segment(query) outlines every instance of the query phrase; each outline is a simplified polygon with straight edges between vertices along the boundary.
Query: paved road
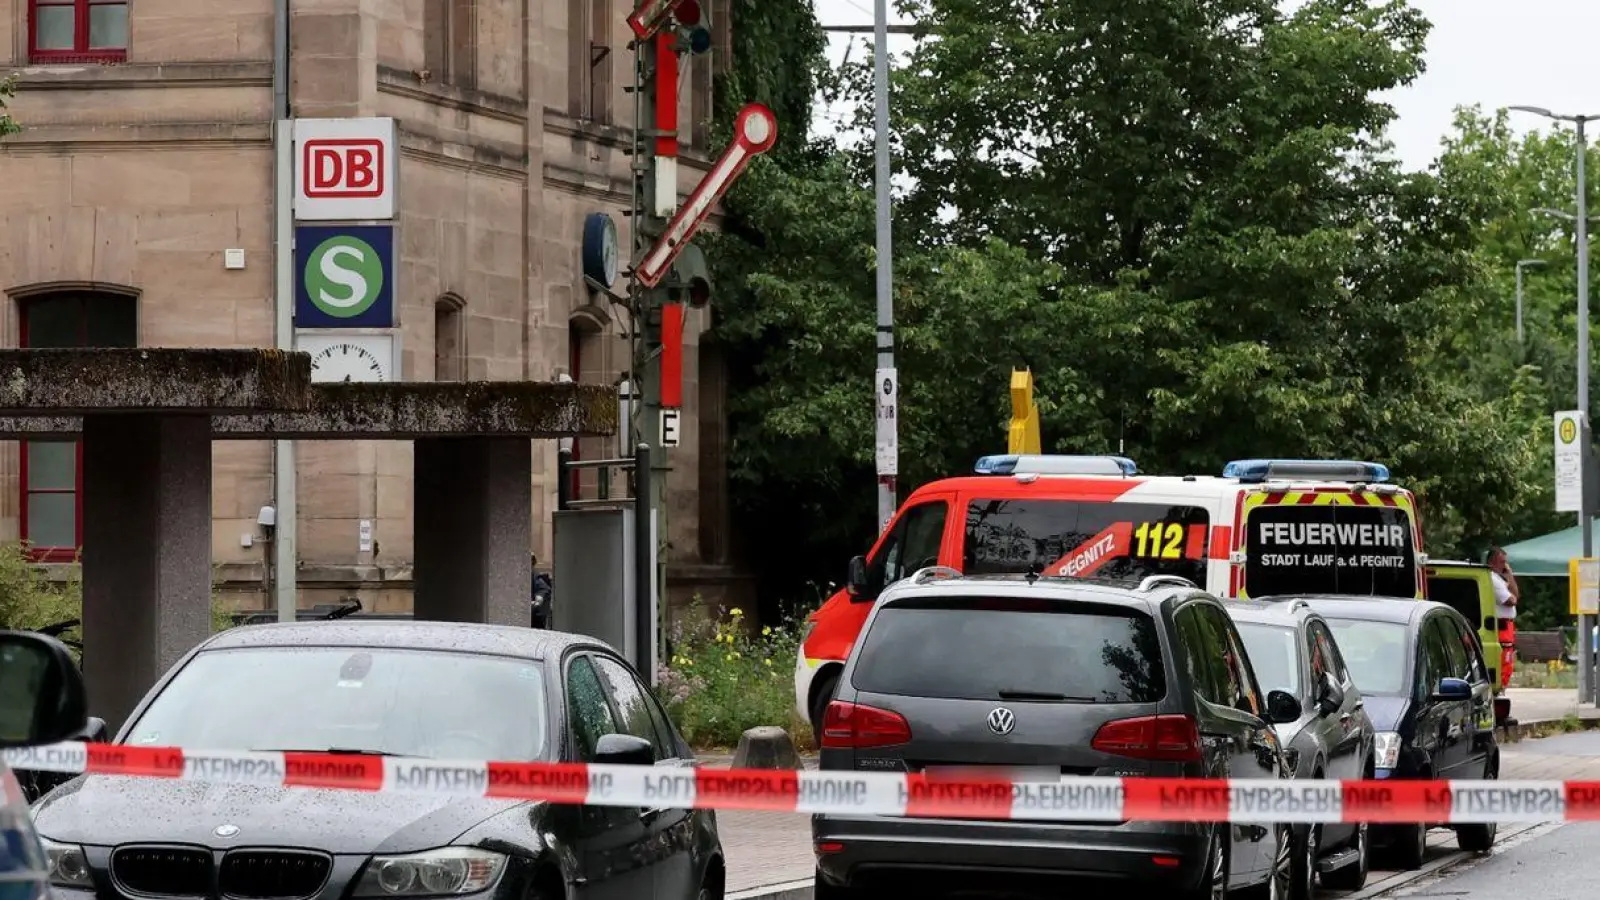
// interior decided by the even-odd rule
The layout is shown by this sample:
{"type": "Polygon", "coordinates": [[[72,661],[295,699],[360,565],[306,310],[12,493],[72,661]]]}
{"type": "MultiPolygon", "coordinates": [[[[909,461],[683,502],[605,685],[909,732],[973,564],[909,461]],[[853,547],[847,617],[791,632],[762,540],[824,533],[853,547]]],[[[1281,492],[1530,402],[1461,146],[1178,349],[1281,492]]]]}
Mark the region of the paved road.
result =
{"type": "MultiPolygon", "coordinates": [[[[809,879],[814,871],[807,817],[786,813],[726,811],[718,815],[729,866],[727,889],[732,893],[809,879]]],[[[1537,780],[1600,779],[1600,730],[1503,745],[1501,778],[1537,780]]],[[[1374,870],[1364,891],[1352,894],[1322,892],[1330,900],[1364,900],[1417,884],[1418,873],[1374,870]]],[[[1454,833],[1435,829],[1429,838],[1428,869],[1460,864],[1454,833]]],[[[1518,826],[1502,829],[1502,836],[1512,847],[1503,854],[1508,857],[1521,852],[1516,843],[1545,828],[1518,826]]],[[[1519,900],[1537,895],[1538,900],[1567,900],[1567,894],[1543,892],[1536,895],[1524,894],[1519,900]]],[[[729,758],[725,755],[706,754],[706,764],[727,766],[729,758]]],[[[1575,833],[1600,835],[1600,831],[1578,829],[1575,833]]],[[[1482,861],[1483,866],[1500,858],[1501,853],[1482,861]]],[[[1492,900],[1474,893],[1469,900],[1492,900]]],[[[1592,857],[1600,844],[1594,844],[1590,851],[1592,857]]],[[[1592,889],[1581,896],[1594,896],[1592,889]]],[[[1579,828],[1571,825],[1563,832],[1579,828]]]]}
{"type": "Polygon", "coordinates": [[[1596,847],[1600,845],[1600,823],[1576,823],[1567,825],[1540,826],[1519,839],[1513,838],[1487,858],[1470,861],[1450,869],[1446,874],[1408,886],[1381,896],[1414,900],[1530,900],[1586,900],[1595,894],[1593,862],[1596,847]]]}

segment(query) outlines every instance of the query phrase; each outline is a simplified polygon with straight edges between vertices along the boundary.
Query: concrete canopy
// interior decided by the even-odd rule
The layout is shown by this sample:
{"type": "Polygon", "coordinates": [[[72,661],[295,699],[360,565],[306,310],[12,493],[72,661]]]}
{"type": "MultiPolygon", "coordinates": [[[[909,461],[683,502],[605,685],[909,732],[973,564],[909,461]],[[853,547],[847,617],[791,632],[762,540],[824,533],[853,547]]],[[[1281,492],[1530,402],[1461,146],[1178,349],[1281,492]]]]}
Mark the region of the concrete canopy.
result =
{"type": "Polygon", "coordinates": [[[210,633],[212,444],[215,439],[342,439],[415,440],[416,616],[429,619],[527,625],[531,577],[532,439],[614,435],[618,426],[617,393],[608,386],[517,382],[311,384],[309,354],[273,349],[0,349],[0,438],[82,440],[82,520],[84,673],[97,713],[115,730],[158,676],[210,633]]]}

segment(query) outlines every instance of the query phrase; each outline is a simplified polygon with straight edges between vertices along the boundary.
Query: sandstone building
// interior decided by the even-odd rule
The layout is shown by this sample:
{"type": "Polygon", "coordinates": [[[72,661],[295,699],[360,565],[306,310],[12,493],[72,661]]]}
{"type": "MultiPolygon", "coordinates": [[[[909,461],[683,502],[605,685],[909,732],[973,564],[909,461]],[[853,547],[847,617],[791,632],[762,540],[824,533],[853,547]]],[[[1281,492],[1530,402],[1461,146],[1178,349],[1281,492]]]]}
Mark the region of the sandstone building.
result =
{"type": "MultiPolygon", "coordinates": [[[[610,212],[628,248],[630,93],[629,0],[289,0],[288,100],[294,117],[395,116],[400,133],[397,294],[406,380],[549,380],[565,373],[582,382],[615,384],[630,363],[616,309],[584,286],[579,253],[586,215],[610,212]]],[[[0,75],[19,78],[13,115],[27,130],[0,143],[0,346],[250,347],[274,345],[273,230],[274,0],[0,0],[0,75]],[[244,250],[243,269],[224,266],[229,249],[244,250]]],[[[300,442],[297,457],[301,604],[361,596],[370,609],[409,609],[411,541],[411,445],[404,442],[300,442]]],[[[722,597],[732,583],[726,552],[723,380],[699,310],[687,326],[682,444],[669,454],[669,592],[722,597]]],[[[0,539],[25,539],[43,560],[70,560],[81,540],[81,467],[76,443],[0,443],[0,539]]],[[[272,454],[266,442],[218,442],[214,460],[213,554],[224,588],[237,606],[263,606],[266,550],[255,518],[273,496],[272,454]]],[[[685,192],[704,170],[713,67],[726,61],[729,1],[714,0],[716,51],[685,66],[682,96],[685,192]]],[[[556,447],[535,448],[534,551],[548,563],[556,447]]],[[[580,441],[578,456],[615,455],[606,441],[580,441]]]]}

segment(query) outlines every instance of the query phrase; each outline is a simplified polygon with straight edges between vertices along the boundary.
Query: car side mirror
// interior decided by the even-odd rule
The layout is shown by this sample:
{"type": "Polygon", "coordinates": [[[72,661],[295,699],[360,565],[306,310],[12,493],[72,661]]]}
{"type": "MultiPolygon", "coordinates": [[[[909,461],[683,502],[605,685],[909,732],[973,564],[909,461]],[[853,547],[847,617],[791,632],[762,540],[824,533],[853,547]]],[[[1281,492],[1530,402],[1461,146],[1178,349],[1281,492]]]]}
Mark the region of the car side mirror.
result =
{"type": "Polygon", "coordinates": [[[1327,676],[1324,680],[1318,699],[1318,709],[1321,714],[1326,715],[1333,713],[1342,707],[1345,699],[1345,694],[1342,688],[1331,676],[1327,676]]]}
{"type": "Polygon", "coordinates": [[[1297,721],[1301,716],[1303,711],[1300,702],[1294,695],[1282,690],[1273,690],[1268,693],[1266,705],[1267,719],[1271,724],[1285,724],[1297,721]]]}
{"type": "Polygon", "coordinates": [[[1445,677],[1440,679],[1431,699],[1446,701],[1454,701],[1467,700],[1471,698],[1471,685],[1466,681],[1459,678],[1445,677]]]}
{"type": "Polygon", "coordinates": [[[107,724],[103,718],[90,716],[87,720],[87,725],[78,737],[80,741],[91,743],[104,743],[109,740],[107,724]]]}
{"type": "Polygon", "coordinates": [[[654,746],[647,740],[631,735],[614,733],[601,736],[595,745],[594,762],[600,764],[652,766],[655,762],[654,746]]]}
{"type": "Polygon", "coordinates": [[[77,738],[88,726],[86,693],[80,671],[66,647],[56,639],[33,633],[2,631],[0,635],[0,684],[7,687],[0,691],[0,747],[14,747],[56,743],[77,738]]]}
{"type": "Polygon", "coordinates": [[[865,556],[859,555],[852,558],[849,563],[846,587],[852,601],[863,602],[875,599],[878,592],[873,584],[872,573],[865,556]]]}

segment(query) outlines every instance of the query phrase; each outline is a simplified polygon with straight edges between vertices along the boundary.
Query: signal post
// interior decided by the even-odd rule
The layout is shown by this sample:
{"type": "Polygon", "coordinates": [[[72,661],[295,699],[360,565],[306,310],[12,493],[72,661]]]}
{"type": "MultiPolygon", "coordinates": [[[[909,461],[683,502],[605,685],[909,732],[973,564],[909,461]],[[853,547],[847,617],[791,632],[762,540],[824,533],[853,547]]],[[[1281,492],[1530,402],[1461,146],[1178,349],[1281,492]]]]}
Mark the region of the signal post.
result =
{"type": "Polygon", "coordinates": [[[655,536],[654,582],[645,596],[653,597],[663,619],[666,612],[665,596],[667,449],[678,446],[682,423],[684,325],[688,309],[705,307],[711,300],[712,286],[703,253],[690,241],[712,209],[752,159],[771,148],[777,137],[775,117],[764,105],[747,103],[735,123],[735,138],[683,204],[678,204],[678,105],[680,74],[685,62],[706,55],[712,44],[710,21],[700,0],[642,0],[627,21],[633,33],[635,131],[632,146],[633,191],[630,217],[634,251],[626,300],[631,320],[633,383],[639,390],[629,426],[636,446],[647,447],[650,461],[649,503],[655,536]]]}

